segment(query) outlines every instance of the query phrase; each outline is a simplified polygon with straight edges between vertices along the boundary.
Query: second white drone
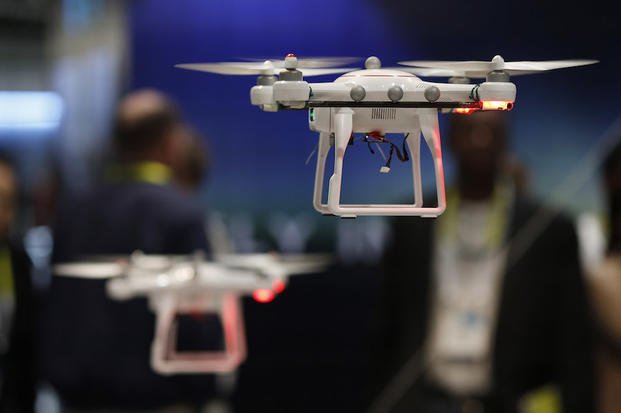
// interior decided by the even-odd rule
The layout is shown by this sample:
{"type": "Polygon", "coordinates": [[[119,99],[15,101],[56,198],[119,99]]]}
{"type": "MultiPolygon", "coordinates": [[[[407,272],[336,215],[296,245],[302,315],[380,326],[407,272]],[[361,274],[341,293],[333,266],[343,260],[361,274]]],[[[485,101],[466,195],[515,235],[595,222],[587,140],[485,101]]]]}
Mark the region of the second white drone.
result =
{"type": "Polygon", "coordinates": [[[284,290],[290,275],[321,271],[331,261],[326,255],[312,255],[240,254],[218,255],[215,260],[206,261],[199,255],[193,257],[183,256],[147,255],[137,252],[122,260],[101,258],[92,261],[61,263],[54,266],[54,274],[58,276],[91,279],[110,279],[106,284],[108,296],[115,300],[126,300],[138,297],[148,297],[150,309],[156,314],[156,323],[151,352],[151,367],[160,374],[201,373],[224,373],[234,371],[245,359],[247,354],[244,323],[240,300],[240,296],[251,295],[257,302],[268,303],[284,290]],[[178,314],[214,314],[220,318],[223,329],[224,347],[222,351],[177,351],[176,346],[176,319],[178,314]]]}

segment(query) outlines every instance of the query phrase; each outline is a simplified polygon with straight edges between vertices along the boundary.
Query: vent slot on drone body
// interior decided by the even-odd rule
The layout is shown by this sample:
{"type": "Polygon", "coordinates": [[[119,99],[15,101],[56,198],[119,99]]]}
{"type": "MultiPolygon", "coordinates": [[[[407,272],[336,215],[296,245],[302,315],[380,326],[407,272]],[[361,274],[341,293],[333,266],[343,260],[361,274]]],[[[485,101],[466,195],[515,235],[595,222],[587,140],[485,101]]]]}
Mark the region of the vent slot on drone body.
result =
{"type": "Polygon", "coordinates": [[[381,120],[387,119],[394,120],[396,117],[396,108],[372,108],[371,118],[374,119],[383,119],[381,120]]]}

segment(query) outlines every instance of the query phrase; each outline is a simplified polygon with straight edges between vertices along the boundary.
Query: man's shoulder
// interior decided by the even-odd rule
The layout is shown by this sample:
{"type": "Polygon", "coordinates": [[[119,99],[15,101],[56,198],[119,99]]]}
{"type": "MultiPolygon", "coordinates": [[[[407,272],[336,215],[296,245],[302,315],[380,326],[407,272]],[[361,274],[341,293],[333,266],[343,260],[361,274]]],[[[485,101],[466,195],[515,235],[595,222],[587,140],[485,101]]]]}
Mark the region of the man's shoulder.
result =
{"type": "Polygon", "coordinates": [[[139,248],[148,253],[189,253],[196,249],[206,249],[204,225],[205,211],[197,200],[172,186],[156,185],[133,182],[121,184],[103,184],[69,202],[68,207],[60,214],[55,233],[56,246],[55,250],[56,260],[71,258],[79,254],[106,253],[127,253],[139,248]],[[103,236],[94,236],[103,232],[103,236]]]}
{"type": "Polygon", "coordinates": [[[115,203],[127,205],[140,205],[149,204],[149,210],[154,212],[159,211],[163,212],[167,215],[175,215],[175,213],[197,213],[201,210],[199,202],[189,195],[184,193],[173,185],[160,185],[138,182],[102,185],[84,197],[83,202],[89,204],[104,202],[107,204],[111,203],[115,203]]]}
{"type": "Polygon", "coordinates": [[[64,224],[72,227],[90,225],[94,223],[101,226],[107,223],[128,225],[135,228],[149,226],[162,229],[172,229],[186,226],[201,222],[205,216],[205,210],[198,200],[171,185],[156,185],[145,183],[133,182],[121,184],[103,184],[71,200],[62,213],[64,224]]]}

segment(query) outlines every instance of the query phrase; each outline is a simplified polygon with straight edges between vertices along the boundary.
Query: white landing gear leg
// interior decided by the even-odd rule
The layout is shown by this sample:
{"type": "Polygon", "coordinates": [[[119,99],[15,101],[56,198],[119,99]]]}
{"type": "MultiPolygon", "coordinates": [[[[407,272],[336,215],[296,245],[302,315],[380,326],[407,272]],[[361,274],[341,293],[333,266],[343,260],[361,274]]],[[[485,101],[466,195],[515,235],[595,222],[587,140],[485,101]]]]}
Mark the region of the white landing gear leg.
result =
{"type": "Polygon", "coordinates": [[[329,213],[346,218],[355,217],[359,215],[413,216],[436,217],[444,211],[446,206],[443,169],[440,137],[438,123],[438,114],[436,109],[422,110],[414,127],[410,127],[407,143],[411,154],[414,194],[414,204],[341,204],[340,200],[342,185],[343,164],[345,155],[353,129],[353,111],[349,108],[340,108],[333,116],[333,125],[335,153],[334,172],[329,181],[328,200],[327,205],[322,203],[323,176],[325,171],[325,164],[330,145],[330,134],[321,132],[315,182],[315,189],[313,202],[315,209],[323,213],[329,213]],[[422,178],[420,155],[420,140],[421,131],[431,152],[434,164],[434,170],[436,178],[437,206],[427,207],[423,206],[422,178]]]}
{"type": "Polygon", "coordinates": [[[407,140],[406,140],[410,154],[413,180],[414,202],[414,207],[419,208],[423,207],[422,176],[420,158],[420,128],[417,128],[410,131],[407,140]]]}
{"type": "MultiPolygon", "coordinates": [[[[151,365],[154,371],[164,375],[177,374],[216,373],[229,373],[235,371],[245,359],[247,354],[244,325],[242,312],[238,297],[232,294],[226,294],[220,297],[214,297],[219,306],[215,312],[220,316],[223,328],[224,338],[224,351],[189,351],[179,352],[176,348],[176,329],[174,321],[177,314],[190,313],[190,308],[182,308],[177,298],[172,295],[161,297],[154,303],[153,308],[156,313],[156,327],[151,352],[151,365]]],[[[214,312],[211,308],[204,307],[197,310],[214,312]]]]}
{"type": "Polygon", "coordinates": [[[421,208],[425,211],[421,215],[425,217],[436,217],[444,212],[446,205],[446,201],[444,181],[444,176],[440,135],[438,121],[438,113],[436,109],[430,109],[424,112],[419,115],[419,119],[422,133],[430,150],[433,159],[436,179],[437,203],[437,207],[433,208],[421,208]]]}
{"type": "Polygon", "coordinates": [[[314,209],[323,214],[330,214],[327,204],[322,203],[323,189],[325,166],[330,147],[330,133],[324,132],[320,133],[317,157],[317,163],[316,168],[314,190],[313,203],[314,209]]]}
{"type": "Polygon", "coordinates": [[[345,153],[353,130],[353,111],[349,108],[340,108],[334,116],[335,148],[335,155],[334,172],[329,181],[328,202],[328,208],[331,213],[345,217],[356,217],[356,212],[349,213],[340,207],[340,197],[341,191],[343,166],[345,153]]]}

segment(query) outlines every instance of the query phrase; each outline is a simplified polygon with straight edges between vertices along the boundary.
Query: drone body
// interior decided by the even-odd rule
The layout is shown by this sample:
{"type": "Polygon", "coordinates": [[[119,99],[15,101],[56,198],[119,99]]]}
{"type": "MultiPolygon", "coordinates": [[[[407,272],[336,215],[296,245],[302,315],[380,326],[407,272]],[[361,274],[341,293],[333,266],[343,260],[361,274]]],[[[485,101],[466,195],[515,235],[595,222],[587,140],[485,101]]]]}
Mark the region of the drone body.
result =
{"type": "Polygon", "coordinates": [[[136,297],[148,297],[151,310],[156,314],[156,325],[151,351],[151,365],[153,370],[161,374],[200,373],[222,373],[234,371],[245,359],[247,354],[243,316],[240,301],[240,296],[251,295],[257,302],[268,303],[284,290],[290,275],[318,271],[327,265],[329,259],[324,256],[292,256],[282,257],[272,254],[235,254],[218,256],[214,261],[206,261],[201,257],[144,255],[136,252],[126,260],[101,260],[56,264],[53,272],[58,276],[95,279],[111,278],[107,283],[107,295],[114,300],[126,300],[136,297]],[[179,314],[213,314],[219,317],[223,326],[224,347],[223,351],[205,351],[179,352],[176,348],[176,319],[179,314]]]}
{"type": "MultiPolygon", "coordinates": [[[[336,87],[342,88],[343,97],[334,93],[335,86],[312,85],[313,91],[309,112],[310,128],[320,133],[320,138],[314,189],[314,208],[320,212],[343,216],[370,215],[417,215],[427,217],[435,217],[443,212],[446,207],[441,142],[438,124],[438,108],[468,104],[473,90],[473,85],[435,84],[424,82],[412,74],[395,70],[372,69],[353,72],[342,76],[335,81],[336,87]],[[390,133],[406,134],[412,169],[414,202],[410,204],[394,205],[343,205],[340,200],[344,158],[352,133],[367,134],[372,131],[380,136],[390,133]],[[430,151],[434,165],[437,198],[436,206],[423,206],[422,177],[420,158],[421,133],[430,151]],[[335,158],[334,173],[330,179],[327,203],[321,202],[325,167],[332,136],[334,136],[335,158]],[[339,101],[348,103],[349,107],[332,106],[339,101]],[[353,102],[347,102],[347,98],[353,99],[353,102]]],[[[480,86],[479,93],[486,95],[488,101],[501,101],[504,109],[510,108],[515,98],[515,86],[511,83],[501,83],[490,88],[484,84],[480,86]]]]}
{"type": "Polygon", "coordinates": [[[365,61],[365,70],[338,69],[329,67],[342,62],[335,58],[300,60],[290,53],[282,62],[266,61],[262,64],[251,62],[177,65],[181,68],[225,74],[258,74],[257,85],[250,90],[251,103],[266,111],[275,111],[285,109],[308,109],[310,129],[319,133],[319,139],[313,202],[314,208],[321,213],[347,217],[362,215],[407,215],[433,217],[440,215],[446,208],[441,142],[438,121],[439,110],[467,114],[481,110],[509,111],[513,108],[517,89],[510,80],[510,76],[595,63],[591,61],[506,62],[498,55],[488,62],[400,62],[406,66],[395,69],[383,69],[378,58],[372,56],[365,61]],[[381,172],[388,172],[395,145],[384,137],[387,133],[404,134],[403,154],[399,153],[401,161],[411,159],[412,167],[414,201],[409,204],[342,204],[341,191],[344,158],[348,146],[353,144],[356,133],[364,134],[363,140],[368,143],[390,143],[392,156],[381,172]],[[424,206],[423,201],[420,156],[420,139],[422,135],[433,157],[437,198],[435,206],[424,206]],[[334,171],[329,180],[327,202],[322,201],[325,166],[330,148],[334,146],[334,171]],[[333,82],[323,83],[310,83],[303,80],[303,76],[328,74],[347,72],[333,82]],[[414,74],[425,76],[441,76],[450,78],[448,83],[435,83],[422,80],[414,74]],[[470,78],[485,78],[484,83],[470,84],[470,78]]]}

